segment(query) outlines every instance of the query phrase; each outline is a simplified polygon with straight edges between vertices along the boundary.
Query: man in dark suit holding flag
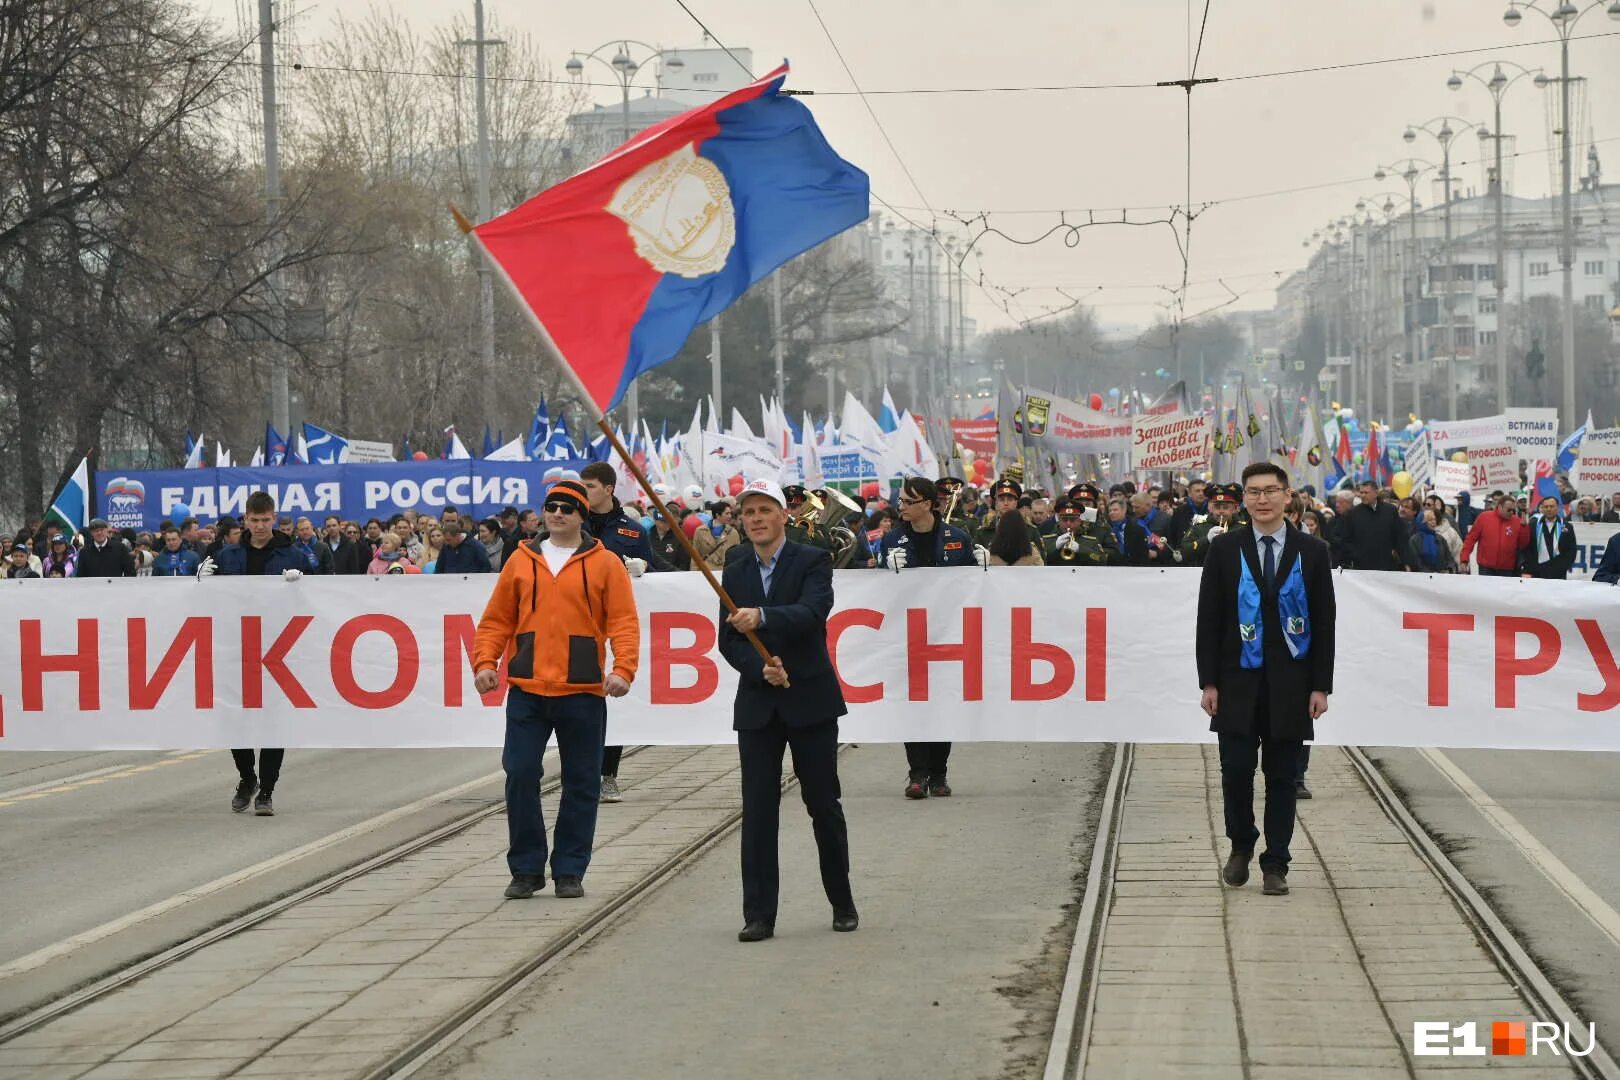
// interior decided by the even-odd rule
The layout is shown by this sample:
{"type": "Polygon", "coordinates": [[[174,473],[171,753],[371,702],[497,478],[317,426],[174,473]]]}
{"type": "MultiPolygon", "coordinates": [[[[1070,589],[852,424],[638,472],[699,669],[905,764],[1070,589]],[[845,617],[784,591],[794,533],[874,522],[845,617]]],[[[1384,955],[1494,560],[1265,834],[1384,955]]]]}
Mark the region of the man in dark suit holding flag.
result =
{"type": "Polygon", "coordinates": [[[783,750],[791,748],[801,795],[812,820],[824,890],[833,910],[833,930],[851,932],[859,925],[849,883],[848,841],[837,772],[838,718],[848,712],[826,644],[826,621],[833,605],[832,565],[828,551],[786,539],[786,498],[776,482],[762,478],[747,484],[740,497],[742,522],[751,544],[732,549],[723,572],[723,587],[739,609],[732,615],[721,609],[720,650],[740,676],[734,710],[740,760],[743,806],[741,861],[745,926],[738,939],[747,943],[773,937],[778,897],[778,833],[783,750]],[[771,656],[766,662],[745,635],[755,631],[771,656]]]}
{"type": "Polygon", "coordinates": [[[1314,721],[1327,711],[1333,673],[1336,611],[1329,551],[1323,542],[1290,526],[1282,515],[1290,493],[1287,474],[1277,463],[1261,462],[1247,466],[1242,475],[1244,502],[1252,524],[1227,531],[1209,545],[1200,587],[1195,650],[1204,711],[1211,717],[1211,730],[1218,733],[1226,832],[1232,848],[1221,877],[1229,887],[1246,884],[1257,839],[1253,803],[1253,777],[1258,762],[1265,776],[1264,847],[1260,860],[1265,895],[1285,895],[1296,806],[1295,780],[1305,741],[1315,738],[1314,721]]]}

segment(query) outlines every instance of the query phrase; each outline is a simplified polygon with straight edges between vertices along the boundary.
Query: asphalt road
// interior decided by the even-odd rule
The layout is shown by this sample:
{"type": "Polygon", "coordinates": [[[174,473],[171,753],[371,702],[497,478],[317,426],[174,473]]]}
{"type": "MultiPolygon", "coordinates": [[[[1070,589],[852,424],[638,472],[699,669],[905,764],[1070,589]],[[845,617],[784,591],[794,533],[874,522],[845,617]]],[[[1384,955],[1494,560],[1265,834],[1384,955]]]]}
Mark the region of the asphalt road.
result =
{"type": "Polygon", "coordinates": [[[1620,1046],[1620,943],[1599,924],[1620,909],[1620,754],[1600,753],[1450,750],[1443,755],[1484,793],[1486,806],[1496,805],[1529,833],[1520,845],[1512,842],[1433,760],[1416,750],[1368,748],[1368,752],[1432,836],[1441,842],[1455,864],[1489,901],[1559,989],[1596,1026],[1599,1038],[1613,1051],[1620,1046]],[[1588,915],[1577,901],[1583,884],[1607,910],[1588,915]],[[1546,872],[1536,864],[1543,850],[1566,870],[1546,872]]]}
{"type": "Polygon", "coordinates": [[[275,796],[277,816],[264,818],[229,811],[236,776],[228,751],[57,753],[0,752],[0,910],[9,914],[0,926],[0,1017],[177,942],[208,926],[289,892],[501,797],[497,780],[372,828],[354,830],[372,819],[500,770],[498,750],[472,750],[290,750],[275,796]],[[104,937],[97,929],[250,868],[258,872],[104,937]],[[38,950],[86,937],[97,939],[40,964],[38,950]],[[286,860],[288,853],[350,831],[314,853],[286,860]]]}

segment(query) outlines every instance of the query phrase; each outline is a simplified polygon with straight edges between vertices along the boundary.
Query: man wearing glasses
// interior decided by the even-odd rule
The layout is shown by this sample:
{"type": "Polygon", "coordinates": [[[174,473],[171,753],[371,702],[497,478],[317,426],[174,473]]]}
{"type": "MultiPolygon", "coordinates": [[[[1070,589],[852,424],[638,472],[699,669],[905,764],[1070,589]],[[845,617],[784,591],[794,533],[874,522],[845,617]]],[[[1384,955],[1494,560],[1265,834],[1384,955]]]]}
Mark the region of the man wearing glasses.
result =
{"type": "Polygon", "coordinates": [[[1231,888],[1246,884],[1257,839],[1253,803],[1254,772],[1258,763],[1265,776],[1264,850],[1260,857],[1264,895],[1286,895],[1290,845],[1295,821],[1297,775],[1305,741],[1315,739],[1314,721],[1326,712],[1332,687],[1336,608],[1329,553],[1325,543],[1290,526],[1283,517],[1289,494],[1287,473],[1277,464],[1259,461],[1243,471],[1244,502],[1252,524],[1228,530],[1210,544],[1202,574],[1198,606],[1195,651],[1203,708],[1218,736],[1226,833],[1232,847],[1221,878],[1231,888]]]}
{"type": "Polygon", "coordinates": [[[498,664],[510,645],[516,645],[507,673],[506,727],[502,763],[505,770],[511,880],[505,897],[525,900],[544,887],[548,844],[539,797],[543,754],[554,731],[558,740],[562,786],[550,863],[558,898],[583,897],[582,878],[589,864],[597,815],[606,718],[605,697],[626,695],[636,670],[639,646],[638,617],[628,571],[620,559],[582,530],[590,500],[582,482],[565,478],[550,488],[543,506],[546,535],[527,541],[509,554],[477,628],[474,651],[475,689],[482,695],[499,686],[498,664]],[[606,668],[606,644],[612,643],[613,667],[606,668]]]}
{"type": "MultiPolygon", "coordinates": [[[[909,477],[903,483],[899,501],[900,525],[884,534],[878,550],[878,566],[896,571],[919,567],[970,567],[984,565],[988,558],[988,551],[976,546],[965,531],[942,520],[935,509],[938,492],[934,482],[922,477],[909,477]]],[[[947,781],[947,769],[951,742],[905,742],[909,774],[904,794],[909,800],[951,796],[952,791],[947,781]]]]}

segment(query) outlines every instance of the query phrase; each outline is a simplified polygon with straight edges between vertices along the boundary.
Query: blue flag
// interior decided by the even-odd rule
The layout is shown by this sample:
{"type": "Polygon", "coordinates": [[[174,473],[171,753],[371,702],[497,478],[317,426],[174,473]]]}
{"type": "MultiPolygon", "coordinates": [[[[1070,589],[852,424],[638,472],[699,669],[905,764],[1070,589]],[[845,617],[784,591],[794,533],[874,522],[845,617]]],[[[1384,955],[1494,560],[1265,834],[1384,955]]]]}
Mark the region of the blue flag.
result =
{"type": "Polygon", "coordinates": [[[304,435],[309,464],[334,464],[345,463],[348,459],[348,440],[332,432],[306,422],[303,426],[304,435]]]}
{"type": "MultiPolygon", "coordinates": [[[[60,523],[67,531],[70,537],[84,529],[90,518],[91,497],[88,458],[84,458],[78,465],[57,494],[46,513],[46,520],[60,523]]],[[[144,500],[144,487],[140,482],[118,476],[108,484],[106,493],[109,508],[121,509],[125,506],[140,507],[144,500]]]]}
{"type": "Polygon", "coordinates": [[[496,445],[493,439],[489,425],[486,423],[483,435],[483,444],[482,457],[488,457],[494,450],[496,445]]]}
{"type": "Polygon", "coordinates": [[[265,442],[265,463],[270,466],[281,466],[287,464],[288,450],[286,439],[277,432],[273,425],[267,423],[265,442]]]}
{"type": "Polygon", "coordinates": [[[402,459],[408,461],[413,459],[413,454],[408,433],[403,436],[402,443],[402,459]]]}
{"type": "Polygon", "coordinates": [[[556,423],[552,425],[545,453],[545,460],[568,460],[587,456],[577,452],[569,436],[566,424],[566,418],[560,415],[556,423]]]}

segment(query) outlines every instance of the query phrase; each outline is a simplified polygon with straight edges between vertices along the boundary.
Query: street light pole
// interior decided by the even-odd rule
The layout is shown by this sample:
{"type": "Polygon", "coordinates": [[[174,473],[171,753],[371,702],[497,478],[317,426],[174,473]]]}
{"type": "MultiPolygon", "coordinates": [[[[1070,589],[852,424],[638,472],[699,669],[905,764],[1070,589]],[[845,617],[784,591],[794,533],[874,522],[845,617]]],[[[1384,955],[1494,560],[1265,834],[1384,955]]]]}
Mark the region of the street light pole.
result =
{"type": "MultiPolygon", "coordinates": [[[[573,53],[564,68],[572,79],[577,79],[584,73],[584,60],[592,60],[609,67],[621,89],[622,142],[628,142],[632,133],[630,113],[630,90],[637,74],[651,61],[660,60],[665,71],[678,72],[684,68],[684,62],[675,49],[661,49],[633,39],[615,39],[588,53],[573,53]],[[644,49],[648,54],[638,63],[631,54],[631,45],[644,49]],[[610,62],[599,55],[611,46],[617,49],[610,62]]],[[[639,392],[636,378],[628,386],[625,402],[627,418],[633,438],[639,427],[639,392]]],[[[718,384],[719,352],[717,346],[714,352],[717,390],[718,384]]]]}
{"type": "MultiPolygon", "coordinates": [[[[505,44],[497,39],[485,39],[484,0],[474,0],[474,39],[459,41],[458,45],[473,45],[475,52],[475,66],[477,145],[477,208],[480,222],[492,218],[491,171],[488,114],[486,92],[486,46],[505,44]]],[[[480,344],[482,405],[486,420],[494,414],[498,402],[494,352],[494,323],[492,275],[488,259],[477,259],[480,290],[480,344]]]]}
{"type": "Polygon", "coordinates": [[[1421,125],[1409,126],[1403,134],[1403,140],[1410,144],[1415,141],[1419,131],[1436,139],[1442,150],[1442,176],[1444,184],[1444,246],[1446,271],[1445,294],[1448,358],[1447,366],[1448,400],[1448,419],[1455,421],[1457,417],[1457,338],[1455,318],[1455,276],[1452,223],[1452,198],[1451,147],[1455,134],[1450,122],[1455,119],[1465,126],[1469,122],[1458,117],[1444,116],[1435,118],[1421,125]],[[1430,130],[1434,123],[1440,123],[1439,130],[1430,130]]]}
{"type": "MultiPolygon", "coordinates": [[[[1603,0],[1596,0],[1583,9],[1572,0],[1560,0],[1550,12],[1541,7],[1541,0],[1512,0],[1502,19],[1509,28],[1517,28],[1525,10],[1534,11],[1552,22],[1560,38],[1561,148],[1561,232],[1560,259],[1562,267],[1563,331],[1563,368],[1562,419],[1566,430],[1573,430],[1576,425],[1574,322],[1575,312],[1573,288],[1574,242],[1572,211],[1572,142],[1570,108],[1569,42],[1575,26],[1582,17],[1604,6],[1603,0]]],[[[1605,9],[1612,20],[1620,21],[1620,0],[1611,0],[1605,9]]]]}
{"type": "Polygon", "coordinates": [[[1493,130],[1479,129],[1479,138],[1494,141],[1493,189],[1495,248],[1494,280],[1496,296],[1495,348],[1496,362],[1496,393],[1498,412],[1509,407],[1505,321],[1505,179],[1503,153],[1502,101],[1508,89],[1521,78],[1531,77],[1537,87],[1545,87],[1548,80],[1539,69],[1533,71],[1512,63],[1494,62],[1492,76],[1487,80],[1478,73],[1487,65],[1481,64],[1467,71],[1454,71],[1446,83],[1453,92],[1461,89],[1465,78],[1478,82],[1486,88],[1493,100],[1493,130]],[[1509,78],[1504,70],[1504,66],[1516,69],[1516,74],[1509,78]]]}
{"type": "MultiPolygon", "coordinates": [[[[267,207],[267,220],[271,235],[270,254],[278,261],[283,251],[279,167],[278,115],[277,111],[274,38],[276,30],[271,0],[259,0],[259,15],[263,136],[265,159],[265,195],[267,207]]],[[[272,339],[271,394],[271,416],[282,436],[291,442],[288,362],[286,344],[272,339]]],[[[281,333],[284,338],[286,305],[280,289],[283,274],[273,269],[269,279],[272,302],[281,308],[281,333]]]]}

